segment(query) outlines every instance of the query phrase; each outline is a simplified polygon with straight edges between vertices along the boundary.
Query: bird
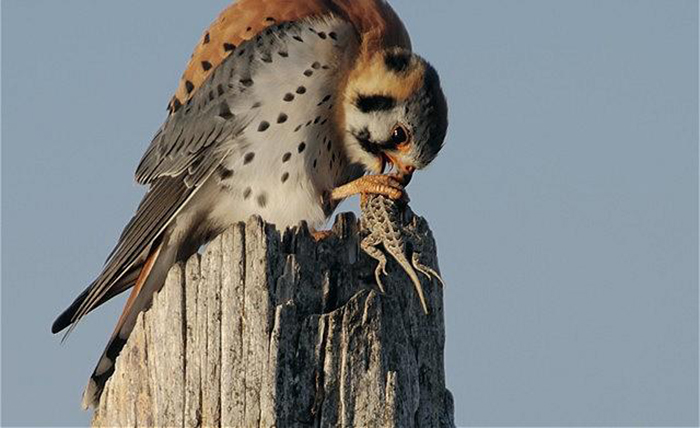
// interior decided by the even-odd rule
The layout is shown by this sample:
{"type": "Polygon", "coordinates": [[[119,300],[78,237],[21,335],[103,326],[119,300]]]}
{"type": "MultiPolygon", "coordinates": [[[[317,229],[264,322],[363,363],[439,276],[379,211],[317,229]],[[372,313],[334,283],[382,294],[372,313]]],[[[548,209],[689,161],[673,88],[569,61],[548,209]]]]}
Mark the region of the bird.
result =
{"type": "Polygon", "coordinates": [[[442,149],[447,131],[447,103],[436,69],[412,50],[410,36],[399,17],[386,0],[240,0],[226,7],[200,38],[167,109],[166,119],[155,134],[136,169],[136,181],[148,188],[133,217],[127,224],[97,278],[54,320],[52,333],[66,331],[64,339],[84,316],[119,293],[133,289],[83,394],[83,408],[95,407],[139,313],[147,309],[172,265],[187,258],[229,226],[256,214],[281,230],[305,222],[323,237],[322,227],[342,200],[357,194],[381,194],[397,200],[405,195],[404,187],[416,171],[427,167],[442,149]]]}

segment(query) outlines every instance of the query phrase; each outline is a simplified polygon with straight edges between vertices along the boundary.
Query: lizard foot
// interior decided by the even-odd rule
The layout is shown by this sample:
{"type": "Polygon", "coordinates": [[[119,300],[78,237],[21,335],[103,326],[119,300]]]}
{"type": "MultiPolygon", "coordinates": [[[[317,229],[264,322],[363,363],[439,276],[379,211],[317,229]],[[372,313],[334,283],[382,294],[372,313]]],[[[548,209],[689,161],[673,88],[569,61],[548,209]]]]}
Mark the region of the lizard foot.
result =
{"type": "Polygon", "coordinates": [[[415,252],[414,252],[412,256],[412,263],[415,269],[422,273],[429,279],[436,278],[439,282],[442,287],[445,288],[445,284],[439,273],[434,269],[421,263],[420,260],[420,254],[415,252]]]}
{"type": "Polygon", "coordinates": [[[375,272],[375,276],[376,282],[381,292],[385,294],[385,289],[381,279],[381,274],[387,275],[386,269],[387,259],[383,252],[376,247],[379,243],[373,236],[369,236],[362,241],[361,240],[360,246],[363,251],[378,262],[375,272]]]}
{"type": "Polygon", "coordinates": [[[382,293],[385,293],[385,289],[382,281],[381,280],[381,275],[383,272],[384,276],[387,276],[386,267],[386,259],[381,260],[381,258],[378,262],[377,268],[375,270],[375,277],[377,284],[379,288],[382,293]]]}

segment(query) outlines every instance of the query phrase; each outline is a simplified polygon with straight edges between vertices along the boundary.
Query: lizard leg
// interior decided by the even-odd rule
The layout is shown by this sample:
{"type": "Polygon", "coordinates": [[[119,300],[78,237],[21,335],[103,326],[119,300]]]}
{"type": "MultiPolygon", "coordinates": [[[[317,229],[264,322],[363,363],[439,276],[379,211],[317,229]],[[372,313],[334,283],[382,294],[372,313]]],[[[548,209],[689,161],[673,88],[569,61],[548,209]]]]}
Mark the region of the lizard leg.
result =
{"type": "Polygon", "coordinates": [[[382,293],[385,293],[385,289],[383,283],[381,279],[381,273],[383,272],[385,276],[387,275],[385,267],[386,265],[386,259],[384,258],[383,260],[379,260],[378,266],[375,270],[375,277],[377,284],[379,288],[382,293]]]}
{"type": "Polygon", "coordinates": [[[437,279],[443,288],[445,287],[445,284],[439,273],[434,269],[426,265],[425,265],[420,262],[420,253],[414,252],[412,256],[412,263],[415,268],[426,276],[430,279],[433,277],[437,279]]]}
{"type": "Polygon", "coordinates": [[[425,314],[429,313],[427,302],[425,297],[420,279],[414,267],[408,259],[406,254],[405,237],[398,233],[395,232],[389,237],[382,240],[382,243],[388,254],[392,255],[392,256],[408,276],[413,284],[420,301],[423,310],[425,314]]]}
{"type": "Polygon", "coordinates": [[[371,237],[366,237],[360,244],[363,251],[376,260],[377,260],[378,264],[375,270],[375,278],[378,286],[381,292],[385,294],[385,289],[381,280],[381,274],[387,275],[386,268],[387,259],[383,252],[373,245],[377,245],[371,237]]]}
{"type": "Polygon", "coordinates": [[[367,175],[359,178],[351,182],[333,189],[330,194],[330,200],[341,200],[356,194],[379,194],[384,195],[392,199],[397,200],[403,196],[404,192],[403,185],[398,177],[391,175],[367,175]]]}

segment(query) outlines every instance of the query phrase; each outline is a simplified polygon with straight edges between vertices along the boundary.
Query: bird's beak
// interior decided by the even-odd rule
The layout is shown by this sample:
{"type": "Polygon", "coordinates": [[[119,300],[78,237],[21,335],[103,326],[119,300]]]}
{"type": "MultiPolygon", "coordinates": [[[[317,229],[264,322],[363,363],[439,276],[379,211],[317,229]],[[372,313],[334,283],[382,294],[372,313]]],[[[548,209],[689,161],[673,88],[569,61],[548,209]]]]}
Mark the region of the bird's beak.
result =
{"type": "Polygon", "coordinates": [[[410,165],[406,165],[396,158],[386,153],[387,160],[396,167],[397,173],[400,180],[404,186],[408,184],[412,177],[413,172],[415,171],[415,167],[410,165]]]}

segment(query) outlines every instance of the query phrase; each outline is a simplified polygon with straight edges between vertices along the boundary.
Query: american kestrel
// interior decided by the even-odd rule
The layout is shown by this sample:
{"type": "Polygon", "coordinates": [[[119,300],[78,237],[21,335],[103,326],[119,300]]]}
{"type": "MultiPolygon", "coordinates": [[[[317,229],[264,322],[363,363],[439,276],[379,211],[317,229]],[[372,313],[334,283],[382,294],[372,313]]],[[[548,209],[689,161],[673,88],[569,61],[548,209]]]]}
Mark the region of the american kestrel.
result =
{"type": "Polygon", "coordinates": [[[133,218],[126,226],[97,279],[53,322],[53,333],[75,325],[88,312],[129,288],[133,289],[115,329],[91,377],[83,397],[83,407],[95,405],[140,312],[149,306],[154,293],[160,289],[171,266],[195,253],[199,247],[232,224],[256,214],[281,229],[306,221],[312,227],[321,227],[342,199],[355,194],[376,193],[399,199],[413,171],[427,166],[441,150],[447,127],[447,107],[436,70],[423,59],[412,52],[409,37],[400,19],[384,0],[241,0],[225,9],[203,35],[168,106],[169,115],[153,139],[136,170],[136,181],[149,187],[133,218]],[[383,176],[387,164],[393,166],[397,172],[383,176]]]}

